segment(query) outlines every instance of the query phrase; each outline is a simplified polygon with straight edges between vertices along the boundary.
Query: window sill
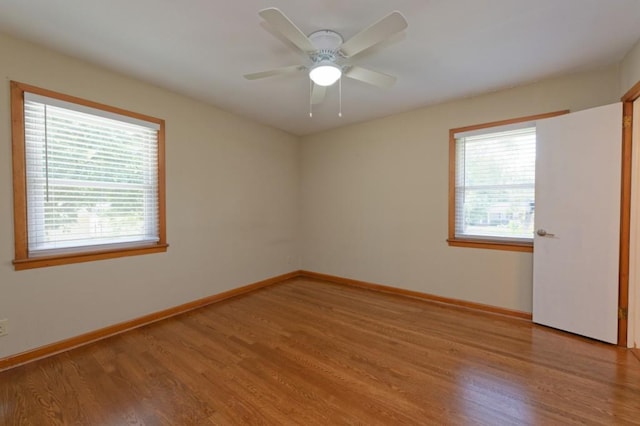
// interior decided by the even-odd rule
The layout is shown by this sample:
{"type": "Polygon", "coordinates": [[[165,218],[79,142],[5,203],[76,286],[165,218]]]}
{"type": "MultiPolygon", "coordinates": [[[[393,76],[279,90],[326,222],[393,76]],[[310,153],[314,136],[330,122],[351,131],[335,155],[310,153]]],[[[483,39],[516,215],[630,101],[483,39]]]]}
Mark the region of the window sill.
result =
{"type": "Polygon", "coordinates": [[[453,239],[451,238],[447,240],[449,246],[458,247],[478,248],[485,249],[500,250],[522,252],[533,252],[533,243],[513,242],[509,242],[493,240],[458,239],[453,239]]]}
{"type": "Polygon", "coordinates": [[[15,271],[46,267],[85,262],[115,258],[148,254],[166,252],[169,244],[154,244],[149,245],[124,249],[117,249],[68,254],[51,256],[35,257],[23,259],[15,259],[13,262],[15,271]]]}

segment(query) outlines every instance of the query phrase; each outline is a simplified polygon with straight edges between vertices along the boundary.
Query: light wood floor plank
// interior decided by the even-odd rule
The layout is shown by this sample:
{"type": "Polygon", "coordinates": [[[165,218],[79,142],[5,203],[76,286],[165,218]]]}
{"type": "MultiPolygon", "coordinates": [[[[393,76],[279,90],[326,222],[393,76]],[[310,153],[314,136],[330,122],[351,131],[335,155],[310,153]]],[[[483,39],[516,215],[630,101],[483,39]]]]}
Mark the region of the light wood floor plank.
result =
{"type": "Polygon", "coordinates": [[[298,278],[143,327],[93,344],[0,373],[0,424],[5,425],[144,425],[302,424],[307,425],[352,424],[382,425],[405,424],[640,424],[640,362],[632,351],[578,337],[516,319],[310,279],[298,278]]]}

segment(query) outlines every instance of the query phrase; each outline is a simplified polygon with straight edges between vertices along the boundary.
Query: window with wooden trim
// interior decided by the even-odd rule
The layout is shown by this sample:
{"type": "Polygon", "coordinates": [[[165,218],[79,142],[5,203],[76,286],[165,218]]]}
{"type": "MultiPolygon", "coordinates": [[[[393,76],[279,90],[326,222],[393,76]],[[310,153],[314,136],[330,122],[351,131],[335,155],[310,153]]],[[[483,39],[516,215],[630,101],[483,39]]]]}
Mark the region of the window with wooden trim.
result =
{"type": "Polygon", "coordinates": [[[450,129],[449,245],[471,247],[524,251],[532,251],[535,208],[535,184],[536,120],[563,114],[567,111],[551,113],[454,129],[450,129]]]}
{"type": "Polygon", "coordinates": [[[164,124],[163,120],[11,81],[15,246],[14,263],[16,270],[166,251],[164,195],[164,124]]]}

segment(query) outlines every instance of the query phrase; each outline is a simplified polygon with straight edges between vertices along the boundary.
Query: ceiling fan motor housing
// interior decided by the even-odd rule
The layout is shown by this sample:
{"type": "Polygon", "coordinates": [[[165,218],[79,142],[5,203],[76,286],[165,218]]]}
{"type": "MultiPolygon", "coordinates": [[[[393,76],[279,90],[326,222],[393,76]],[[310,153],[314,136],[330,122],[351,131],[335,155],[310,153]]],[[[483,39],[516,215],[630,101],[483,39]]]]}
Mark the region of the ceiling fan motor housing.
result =
{"type": "Polygon", "coordinates": [[[334,63],[339,55],[339,49],[343,42],[342,36],[337,32],[329,30],[320,30],[311,33],[308,37],[311,42],[317,49],[314,53],[310,55],[315,65],[316,64],[322,62],[329,62],[334,63]]]}

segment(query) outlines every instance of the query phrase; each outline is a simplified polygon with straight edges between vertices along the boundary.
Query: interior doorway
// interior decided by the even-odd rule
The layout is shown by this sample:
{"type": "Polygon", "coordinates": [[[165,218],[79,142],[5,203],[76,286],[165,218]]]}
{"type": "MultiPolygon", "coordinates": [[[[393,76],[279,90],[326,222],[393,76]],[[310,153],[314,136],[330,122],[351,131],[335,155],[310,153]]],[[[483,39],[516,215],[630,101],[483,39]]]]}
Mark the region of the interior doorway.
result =
{"type": "Polygon", "coordinates": [[[632,153],[631,215],[630,238],[630,245],[628,315],[628,331],[627,346],[633,348],[640,348],[640,146],[640,99],[633,100],[633,113],[631,137],[632,153]]]}
{"type": "Polygon", "coordinates": [[[640,80],[622,97],[623,105],[623,156],[621,222],[621,242],[619,318],[619,326],[618,345],[634,348],[640,347],[640,80]]]}

